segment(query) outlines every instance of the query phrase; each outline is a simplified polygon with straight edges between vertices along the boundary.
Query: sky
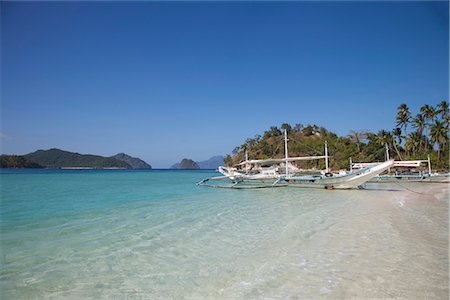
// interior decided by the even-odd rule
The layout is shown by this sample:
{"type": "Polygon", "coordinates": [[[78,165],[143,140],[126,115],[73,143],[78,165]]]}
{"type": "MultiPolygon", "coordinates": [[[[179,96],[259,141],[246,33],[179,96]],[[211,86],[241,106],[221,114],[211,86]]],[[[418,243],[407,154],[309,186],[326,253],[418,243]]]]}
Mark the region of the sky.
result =
{"type": "Polygon", "coordinates": [[[121,152],[140,157],[156,168],[168,167],[186,157],[199,161],[215,155],[227,154],[246,139],[283,123],[317,124],[341,135],[347,135],[352,130],[372,130],[394,128],[396,108],[405,102],[415,115],[423,104],[436,104],[449,98],[449,8],[447,2],[333,2],[1,2],[1,152],[5,154],[24,154],[40,149],[58,148],[71,151],[109,156],[121,152]]]}

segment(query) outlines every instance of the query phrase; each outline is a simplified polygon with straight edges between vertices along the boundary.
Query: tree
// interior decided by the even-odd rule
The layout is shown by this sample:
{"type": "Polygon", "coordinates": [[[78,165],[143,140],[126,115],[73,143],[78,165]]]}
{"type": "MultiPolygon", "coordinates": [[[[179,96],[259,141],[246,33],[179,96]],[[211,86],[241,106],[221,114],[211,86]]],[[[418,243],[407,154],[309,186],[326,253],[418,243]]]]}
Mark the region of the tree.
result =
{"type": "Polygon", "coordinates": [[[374,138],[375,139],[375,143],[379,145],[384,147],[386,144],[390,149],[392,145],[393,146],[398,156],[401,158],[401,155],[397,148],[395,144],[394,138],[391,132],[384,130],[380,130],[374,138]]]}
{"type": "Polygon", "coordinates": [[[383,146],[386,144],[391,145],[393,139],[391,133],[385,130],[380,130],[377,134],[375,140],[376,138],[376,143],[381,146],[383,146]]]}
{"type": "Polygon", "coordinates": [[[428,105],[423,105],[420,110],[423,115],[424,118],[426,123],[425,130],[426,128],[426,148],[428,148],[429,129],[430,124],[429,123],[430,120],[433,120],[436,114],[435,110],[432,106],[428,105]]]}
{"type": "Polygon", "coordinates": [[[318,130],[318,126],[314,124],[315,125],[312,125],[308,124],[307,126],[303,128],[303,134],[306,136],[310,136],[316,134],[318,130]]]}
{"type": "Polygon", "coordinates": [[[271,126],[268,131],[265,131],[263,137],[263,139],[267,139],[268,138],[277,136],[282,135],[282,132],[275,126],[271,126]]]}
{"type": "Polygon", "coordinates": [[[301,132],[303,128],[303,125],[299,123],[295,124],[295,125],[293,129],[293,131],[297,132],[301,132]]]}
{"type": "Polygon", "coordinates": [[[423,134],[423,130],[425,127],[425,120],[423,115],[421,114],[417,114],[412,120],[412,126],[417,129],[417,133],[421,136],[423,134]]]}
{"type": "Polygon", "coordinates": [[[423,136],[417,132],[410,132],[406,138],[405,136],[406,141],[405,144],[405,148],[408,150],[406,151],[411,151],[415,156],[422,147],[424,142],[423,136]]]}
{"type": "Polygon", "coordinates": [[[349,137],[352,141],[356,143],[357,147],[357,151],[360,152],[360,146],[362,141],[366,138],[367,134],[367,132],[365,131],[356,131],[352,130],[350,133],[349,137]]]}
{"type": "MultiPolygon", "coordinates": [[[[398,128],[393,129],[393,135],[397,137],[398,145],[399,147],[400,145],[402,140],[401,139],[401,129],[397,127],[398,128]]],[[[400,160],[403,160],[400,152],[395,142],[395,140],[393,136],[392,138],[394,149],[395,149],[398,156],[399,156],[400,160]]]]}
{"type": "Polygon", "coordinates": [[[436,113],[441,114],[441,117],[445,124],[446,125],[448,126],[449,116],[449,105],[447,101],[441,101],[437,106],[438,109],[437,109],[436,113]]]}
{"type": "Polygon", "coordinates": [[[397,112],[396,120],[397,122],[397,126],[403,126],[404,132],[406,136],[406,131],[407,125],[411,117],[411,113],[407,105],[406,104],[402,104],[398,107],[397,112]]]}
{"type": "Polygon", "coordinates": [[[439,122],[441,121],[436,120],[434,124],[431,127],[431,128],[430,132],[431,136],[430,140],[435,143],[437,144],[438,156],[437,155],[438,162],[440,159],[440,151],[447,141],[448,137],[448,131],[446,127],[444,126],[444,122],[439,122]]]}
{"type": "Polygon", "coordinates": [[[287,133],[291,132],[292,128],[290,124],[286,123],[283,123],[281,126],[282,131],[284,132],[285,129],[287,132],[287,133]]]}
{"type": "Polygon", "coordinates": [[[420,136],[420,140],[422,141],[419,146],[421,148],[416,150],[420,150],[422,149],[426,146],[425,143],[421,143],[426,140],[423,139],[423,130],[425,127],[425,120],[422,114],[417,114],[412,120],[412,126],[417,129],[417,135],[420,136]]]}
{"type": "Polygon", "coordinates": [[[402,133],[401,128],[397,127],[398,128],[394,128],[392,132],[393,134],[397,139],[398,145],[401,145],[402,141],[402,133]]]}
{"type": "Polygon", "coordinates": [[[233,160],[231,156],[230,155],[226,155],[224,158],[224,164],[227,166],[232,166],[233,164],[233,160]]]}

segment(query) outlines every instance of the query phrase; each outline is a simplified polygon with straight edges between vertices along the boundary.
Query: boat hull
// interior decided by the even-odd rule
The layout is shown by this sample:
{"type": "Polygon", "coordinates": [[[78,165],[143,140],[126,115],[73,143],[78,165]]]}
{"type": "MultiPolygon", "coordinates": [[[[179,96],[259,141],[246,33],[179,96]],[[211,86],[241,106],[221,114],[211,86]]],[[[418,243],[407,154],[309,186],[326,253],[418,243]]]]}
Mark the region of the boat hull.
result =
{"type": "Polygon", "coordinates": [[[390,160],[371,167],[356,171],[352,173],[344,175],[339,175],[330,177],[322,176],[312,177],[314,176],[302,177],[290,177],[285,179],[289,186],[295,187],[312,188],[346,189],[352,189],[357,188],[376,176],[384,172],[388,168],[392,166],[394,161],[390,160]]]}
{"type": "Polygon", "coordinates": [[[419,176],[417,175],[401,175],[397,176],[393,175],[382,175],[376,176],[367,183],[378,183],[413,182],[418,182],[441,183],[450,183],[450,173],[445,174],[436,174],[419,176]]]}

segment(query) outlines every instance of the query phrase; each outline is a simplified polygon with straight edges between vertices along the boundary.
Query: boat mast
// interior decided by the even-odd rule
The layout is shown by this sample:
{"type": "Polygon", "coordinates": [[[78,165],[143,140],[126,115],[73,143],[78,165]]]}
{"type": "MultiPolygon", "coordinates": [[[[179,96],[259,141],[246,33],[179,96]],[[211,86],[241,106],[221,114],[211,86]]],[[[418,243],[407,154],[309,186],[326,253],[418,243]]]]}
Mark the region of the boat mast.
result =
{"type": "MultiPolygon", "coordinates": [[[[390,160],[389,152],[389,148],[387,142],[385,142],[385,151],[386,161],[390,160]]],[[[388,169],[388,174],[392,173],[391,172],[391,170],[389,167],[388,169]]]]}
{"type": "Polygon", "coordinates": [[[350,174],[352,171],[352,159],[350,156],[349,160],[350,164],[350,174]]]}
{"type": "Polygon", "coordinates": [[[325,159],[326,169],[326,173],[330,172],[329,171],[328,158],[328,152],[327,141],[325,141],[325,159]]]}
{"type": "Polygon", "coordinates": [[[427,157],[428,163],[428,168],[429,174],[431,177],[431,165],[430,156],[428,153],[427,157]]]}
{"type": "Polygon", "coordinates": [[[287,133],[287,129],[285,129],[284,134],[285,150],[285,164],[286,172],[285,170],[286,176],[287,178],[288,176],[288,145],[287,141],[288,143],[287,133]]]}
{"type": "Polygon", "coordinates": [[[388,145],[389,144],[385,143],[385,149],[386,161],[390,159],[389,154],[389,150],[388,145]]]}
{"type": "Polygon", "coordinates": [[[247,163],[246,164],[246,168],[245,166],[246,170],[246,175],[248,172],[248,151],[246,148],[245,153],[245,160],[247,163]]]}

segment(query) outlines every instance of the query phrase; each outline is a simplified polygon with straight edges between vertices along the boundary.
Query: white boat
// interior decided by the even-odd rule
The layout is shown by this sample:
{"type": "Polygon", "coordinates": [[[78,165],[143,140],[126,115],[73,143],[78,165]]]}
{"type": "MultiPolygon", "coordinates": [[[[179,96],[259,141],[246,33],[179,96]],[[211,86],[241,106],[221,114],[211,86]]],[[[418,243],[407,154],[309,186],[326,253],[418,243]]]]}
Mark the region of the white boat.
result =
{"type": "MultiPolygon", "coordinates": [[[[367,183],[384,183],[407,182],[421,182],[442,183],[446,183],[450,182],[450,173],[432,173],[430,157],[429,154],[427,160],[394,161],[392,168],[396,169],[392,173],[389,167],[387,174],[381,174],[374,177],[367,183]],[[425,162],[428,166],[426,171],[420,168],[425,162]]],[[[372,166],[378,163],[354,163],[350,162],[350,169],[360,169],[372,166]]],[[[386,157],[389,158],[389,150],[386,144],[386,157]]]]}
{"type": "Polygon", "coordinates": [[[290,186],[297,187],[322,188],[333,189],[352,189],[357,188],[379,174],[385,171],[393,165],[394,160],[390,160],[385,162],[384,162],[368,167],[346,174],[337,175],[330,173],[325,173],[324,175],[302,176],[295,177],[295,176],[288,177],[284,179],[290,186]]]}
{"type": "Polygon", "coordinates": [[[386,161],[348,174],[333,174],[329,172],[327,144],[325,142],[325,156],[288,157],[287,138],[287,133],[285,130],[285,158],[276,159],[254,160],[249,160],[246,152],[246,160],[237,165],[240,169],[220,166],[218,170],[223,176],[207,178],[199,182],[198,185],[222,188],[258,188],[281,187],[291,186],[298,187],[309,187],[333,189],[348,189],[357,188],[375,176],[383,172],[393,165],[393,160],[386,161]],[[318,160],[319,159],[325,159],[326,170],[323,174],[310,176],[304,176],[298,175],[297,170],[291,163],[295,161],[299,161],[318,160]],[[211,182],[223,181],[228,181],[228,184],[214,184],[211,182]],[[279,165],[284,164],[284,169],[279,165]],[[250,173],[249,168],[255,173],[250,173]],[[245,171],[241,169],[245,167],[245,171]]]}
{"type": "Polygon", "coordinates": [[[450,173],[420,173],[416,174],[393,174],[387,175],[389,174],[378,175],[368,182],[371,183],[381,183],[402,182],[418,182],[441,183],[450,183],[450,173]]]}

